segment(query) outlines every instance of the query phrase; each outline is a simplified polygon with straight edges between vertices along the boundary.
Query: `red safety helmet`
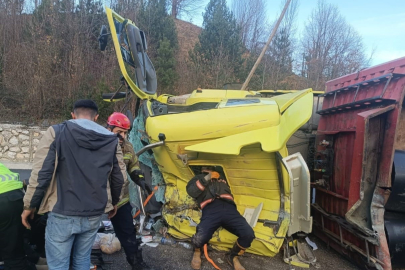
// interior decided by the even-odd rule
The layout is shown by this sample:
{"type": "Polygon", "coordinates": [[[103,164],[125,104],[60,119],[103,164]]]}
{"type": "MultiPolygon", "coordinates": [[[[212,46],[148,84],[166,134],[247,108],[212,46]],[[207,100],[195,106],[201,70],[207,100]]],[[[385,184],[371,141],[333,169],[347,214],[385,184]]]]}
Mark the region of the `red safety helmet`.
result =
{"type": "Polygon", "coordinates": [[[109,116],[107,123],[110,126],[119,127],[128,130],[130,129],[130,121],[127,116],[122,113],[116,112],[115,112],[109,116]]]}

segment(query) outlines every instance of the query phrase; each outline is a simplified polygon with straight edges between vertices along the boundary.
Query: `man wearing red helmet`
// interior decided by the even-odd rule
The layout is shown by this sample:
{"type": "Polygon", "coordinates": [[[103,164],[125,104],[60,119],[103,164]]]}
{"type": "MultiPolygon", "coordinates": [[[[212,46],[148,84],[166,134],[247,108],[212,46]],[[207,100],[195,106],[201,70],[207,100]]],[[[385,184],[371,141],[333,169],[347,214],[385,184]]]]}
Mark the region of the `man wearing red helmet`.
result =
{"type": "MultiPolygon", "coordinates": [[[[125,181],[123,186],[116,215],[111,219],[116,235],[120,241],[126,255],[128,263],[131,265],[133,270],[150,269],[143,260],[142,251],[139,247],[140,243],[136,238],[136,232],[133,223],[132,208],[129,202],[129,181],[125,181]]],[[[115,112],[108,118],[107,129],[114,133],[119,135],[121,146],[127,171],[133,181],[148,193],[152,192],[151,188],[145,183],[143,175],[140,169],[138,161],[132,145],[129,141],[126,140],[128,132],[130,128],[130,121],[127,116],[121,113],[115,112]]],[[[108,206],[107,207],[106,211],[109,211],[108,206]]]]}

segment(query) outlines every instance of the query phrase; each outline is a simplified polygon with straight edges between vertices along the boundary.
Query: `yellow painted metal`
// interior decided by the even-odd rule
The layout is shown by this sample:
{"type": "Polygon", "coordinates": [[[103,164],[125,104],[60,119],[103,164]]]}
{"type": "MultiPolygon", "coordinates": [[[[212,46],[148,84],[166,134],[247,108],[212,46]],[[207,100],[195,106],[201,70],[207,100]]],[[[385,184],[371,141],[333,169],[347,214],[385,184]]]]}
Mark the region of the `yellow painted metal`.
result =
{"type": "MultiPolygon", "coordinates": [[[[135,94],[137,96],[142,99],[152,99],[157,97],[157,94],[151,95],[146,93],[140,89],[129,75],[125,66],[125,62],[123,60],[121,53],[121,49],[120,42],[118,39],[116,29],[114,23],[114,19],[121,23],[125,20],[125,19],[111,9],[106,7],[106,13],[113,42],[117,57],[120,69],[123,76],[130,87],[135,94]]],[[[131,24],[137,26],[131,20],[127,19],[127,24],[131,24]]]]}
{"type": "Polygon", "coordinates": [[[113,99],[112,101],[109,99],[103,99],[103,101],[108,102],[113,102],[122,101],[126,99],[124,98],[120,98],[122,99],[113,99]]]}
{"type": "MultiPolygon", "coordinates": [[[[270,152],[275,152],[282,148],[296,130],[308,121],[312,113],[313,96],[311,88],[303,91],[290,94],[282,95],[271,98],[278,103],[277,110],[265,116],[271,119],[279,119],[278,124],[238,133],[229,136],[190,146],[186,148],[186,150],[199,152],[223,154],[238,155],[242,147],[256,143],[260,143],[263,151],[270,152]],[[306,106],[311,109],[305,110],[306,106]]],[[[241,122],[237,122],[241,125],[241,122]]]]}
{"type": "Polygon", "coordinates": [[[268,127],[279,125],[280,117],[279,110],[277,104],[273,102],[273,106],[264,103],[260,106],[229,107],[220,109],[202,110],[187,113],[160,115],[148,118],[146,122],[146,129],[148,133],[154,140],[158,141],[158,133],[165,133],[166,137],[166,141],[182,141],[205,140],[215,139],[246,132],[254,130],[259,130],[268,127]]]}
{"type": "MultiPolygon", "coordinates": [[[[275,152],[279,152],[283,158],[287,156],[286,142],[295,131],[310,118],[312,110],[313,93],[308,89],[299,93],[289,94],[287,98],[276,98],[261,99],[261,103],[253,106],[229,107],[178,114],[148,117],[146,121],[146,130],[152,142],[157,141],[159,133],[163,133],[167,136],[165,146],[153,149],[155,158],[166,184],[165,203],[162,214],[169,225],[169,233],[178,238],[185,239],[190,238],[195,232],[196,228],[190,225],[190,219],[199,224],[201,213],[192,198],[187,195],[186,188],[187,183],[194,175],[189,166],[210,165],[221,166],[224,170],[225,174],[234,196],[239,212],[243,215],[245,208],[255,208],[259,203],[263,203],[263,209],[260,214],[259,220],[277,221],[281,210],[284,215],[276,236],[272,228],[264,226],[263,222],[259,222],[254,229],[256,238],[247,252],[268,256],[273,256],[279,252],[289,227],[290,221],[290,180],[287,171],[282,166],[285,208],[280,210],[280,188],[276,165],[275,152]],[[190,158],[186,165],[178,155],[186,155],[190,158]],[[223,145],[217,143],[214,148],[209,144],[222,140],[223,145]],[[280,107],[285,108],[283,114],[280,113],[280,107]]],[[[218,249],[226,249],[231,248],[237,237],[223,229],[219,229],[214,235],[210,242],[218,249]]],[[[222,98],[220,103],[227,101],[222,98]]]]}
{"type": "MultiPolygon", "coordinates": [[[[223,155],[200,153],[197,160],[190,160],[188,165],[214,165],[223,167],[227,179],[230,186],[240,213],[244,214],[245,208],[252,208],[263,202],[263,208],[258,219],[277,221],[280,210],[280,193],[274,153],[267,153],[262,151],[258,144],[243,148],[240,155],[223,155]]],[[[166,202],[163,213],[165,219],[170,226],[169,233],[178,238],[185,239],[191,237],[195,232],[196,227],[191,227],[187,217],[199,224],[201,214],[193,199],[188,196],[185,188],[188,181],[193,175],[190,169],[179,161],[174,151],[183,152],[184,144],[173,142],[158,150],[159,154],[155,156],[158,164],[165,164],[160,169],[163,174],[166,185],[166,202]],[[168,162],[169,158],[173,162],[168,162]]],[[[289,180],[288,175],[283,169],[283,176],[286,195],[284,198],[285,202],[285,214],[276,237],[272,228],[263,226],[263,222],[259,222],[254,229],[256,238],[248,250],[251,253],[268,256],[273,256],[278,253],[288,229],[290,219],[289,214],[290,210],[289,195],[289,180]]],[[[237,237],[224,229],[219,229],[214,235],[210,242],[219,249],[231,248],[237,237]]],[[[285,147],[280,151],[283,156],[287,156],[287,151],[285,147]]]]}

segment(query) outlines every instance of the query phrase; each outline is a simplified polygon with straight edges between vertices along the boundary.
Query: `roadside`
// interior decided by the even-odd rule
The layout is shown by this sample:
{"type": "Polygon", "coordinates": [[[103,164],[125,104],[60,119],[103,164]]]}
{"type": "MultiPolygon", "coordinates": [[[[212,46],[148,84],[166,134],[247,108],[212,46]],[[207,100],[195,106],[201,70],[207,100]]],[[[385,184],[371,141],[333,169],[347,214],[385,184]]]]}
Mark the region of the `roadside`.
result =
{"type": "MultiPolygon", "coordinates": [[[[159,245],[155,248],[147,246],[143,248],[144,259],[147,264],[157,270],[191,270],[190,263],[193,252],[182,247],[176,246],[159,245]]],[[[337,270],[339,269],[352,270],[359,269],[354,265],[339,254],[333,250],[328,248],[326,244],[314,236],[309,236],[317,245],[319,249],[314,252],[320,267],[319,269],[337,270]]],[[[282,261],[282,252],[272,258],[254,255],[247,253],[240,260],[247,270],[258,270],[271,269],[290,270],[289,266],[282,261]]],[[[103,255],[104,259],[113,263],[106,266],[102,269],[113,270],[128,270],[132,269],[128,265],[123,250],[112,255],[103,255]]],[[[208,254],[222,270],[233,270],[225,261],[225,252],[212,251],[208,254]]],[[[201,270],[214,270],[214,267],[204,258],[201,270]]],[[[304,269],[302,268],[292,266],[292,269],[304,269]]],[[[313,265],[308,269],[316,269],[313,265]]]]}

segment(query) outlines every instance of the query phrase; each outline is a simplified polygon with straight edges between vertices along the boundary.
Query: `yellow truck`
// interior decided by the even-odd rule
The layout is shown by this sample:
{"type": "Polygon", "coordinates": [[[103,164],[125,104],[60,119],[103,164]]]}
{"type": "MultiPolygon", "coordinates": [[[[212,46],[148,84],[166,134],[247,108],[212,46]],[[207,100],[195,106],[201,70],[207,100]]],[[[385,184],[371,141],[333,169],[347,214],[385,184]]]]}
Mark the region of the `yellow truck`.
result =
{"type": "MultiPolygon", "coordinates": [[[[168,231],[172,236],[182,239],[190,238],[195,232],[194,224],[199,222],[201,213],[193,199],[186,194],[186,183],[194,176],[194,172],[201,166],[220,166],[227,178],[240,214],[251,213],[256,238],[248,252],[272,257],[279,252],[285,239],[297,233],[309,234],[312,229],[312,218],[310,214],[310,181],[309,172],[303,157],[298,153],[289,156],[286,144],[290,137],[311,118],[313,110],[313,91],[309,89],[268,97],[259,92],[235,90],[207,89],[198,89],[187,95],[178,97],[156,94],[156,74],[152,64],[146,53],[147,44],[145,36],[133,22],[106,8],[109,28],[103,25],[99,39],[101,50],[105,49],[109,35],[111,36],[125,84],[129,91],[105,95],[104,99],[108,101],[127,99],[129,95],[134,95],[138,100],[137,130],[132,132],[131,136],[136,136],[135,132],[143,131],[142,135],[149,145],[160,145],[149,149],[149,154],[153,159],[153,164],[164,181],[159,186],[159,191],[163,197],[162,215],[169,226],[168,231]]],[[[214,235],[210,243],[220,249],[230,248],[237,237],[223,229],[219,229],[214,235]]]]}

